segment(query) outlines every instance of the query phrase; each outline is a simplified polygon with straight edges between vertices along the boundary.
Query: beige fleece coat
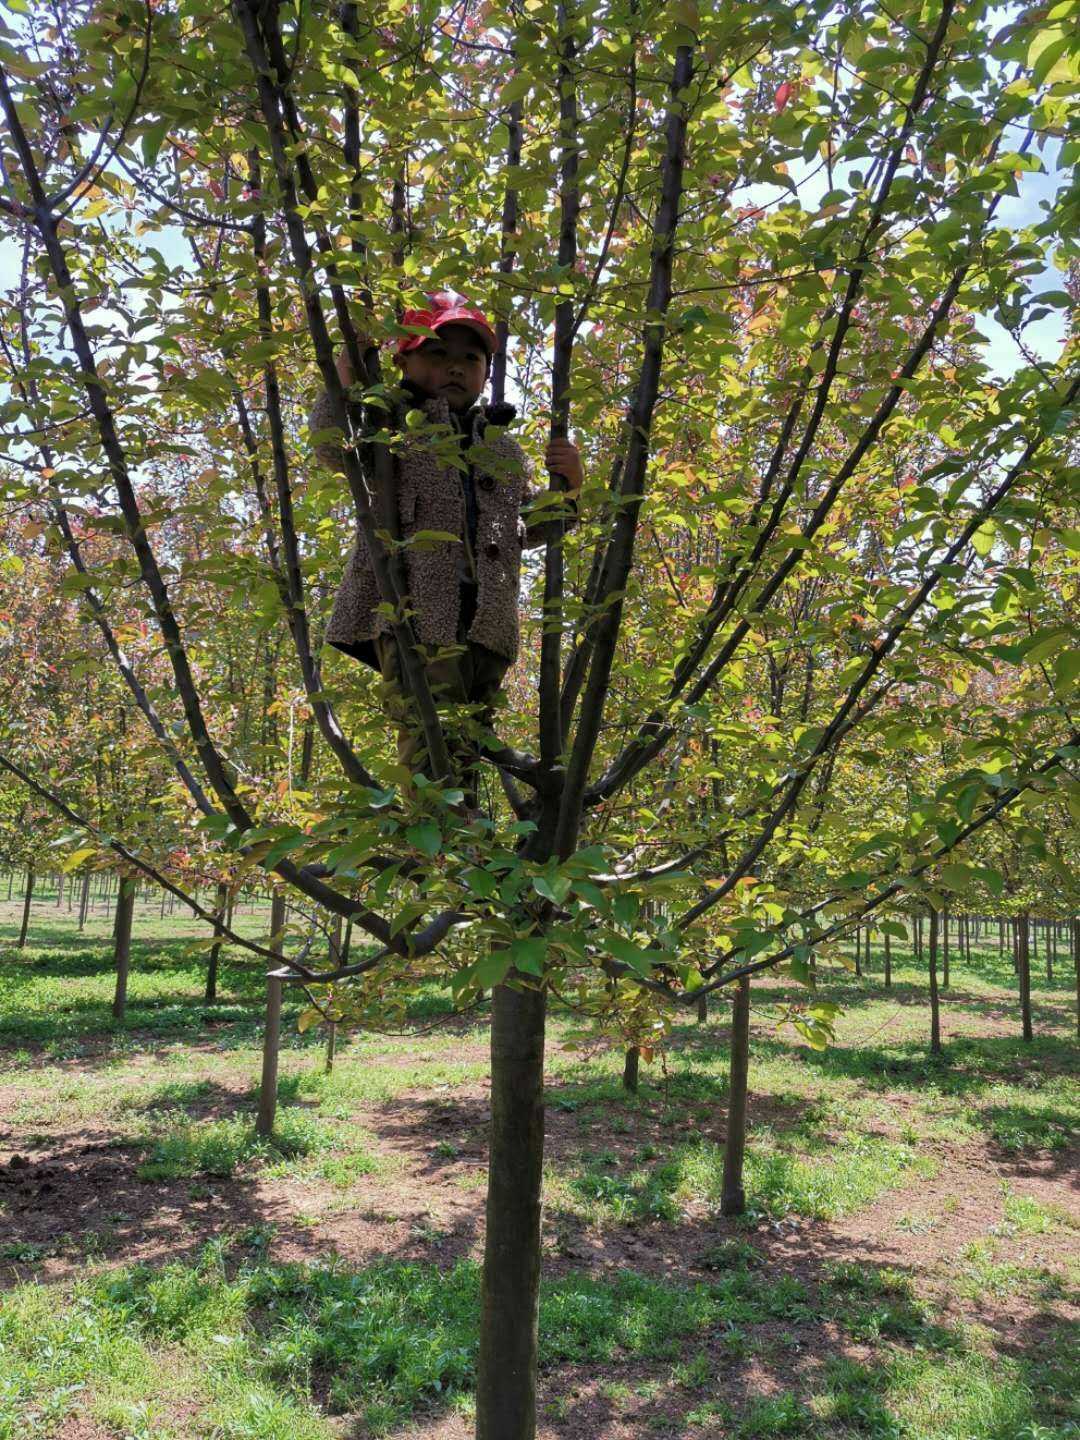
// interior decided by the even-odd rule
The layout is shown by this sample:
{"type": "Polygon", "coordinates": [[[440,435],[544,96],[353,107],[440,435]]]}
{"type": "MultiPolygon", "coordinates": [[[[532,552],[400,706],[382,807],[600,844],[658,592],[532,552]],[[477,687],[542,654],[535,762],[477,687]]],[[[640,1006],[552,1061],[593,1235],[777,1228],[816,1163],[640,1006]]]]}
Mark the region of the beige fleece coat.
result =
{"type": "MultiPolygon", "coordinates": [[[[474,469],[477,505],[476,574],[478,587],[476,613],[466,638],[513,662],[519,649],[519,588],[522,550],[544,542],[544,526],[527,527],[521,511],[534,497],[529,485],[529,464],[519,444],[502,431],[485,434],[475,425],[472,443],[465,452],[474,469]]],[[[415,626],[422,645],[441,647],[457,644],[460,603],[459,558],[466,531],[465,499],[459,471],[434,453],[430,441],[418,436],[394,456],[401,538],[407,540],[424,531],[440,531],[459,537],[454,541],[437,541],[404,551],[415,626]]],[[[357,534],[332,611],[326,638],[336,648],[377,667],[372,638],[391,629],[387,616],[379,612],[380,596],[363,534],[357,534]]],[[[447,402],[439,396],[422,404],[429,422],[449,428],[451,419],[447,402]]],[[[314,406],[309,422],[313,432],[332,426],[325,395],[314,406]]],[[[339,448],[324,444],[317,449],[319,458],[336,469],[342,468],[339,448]]]]}

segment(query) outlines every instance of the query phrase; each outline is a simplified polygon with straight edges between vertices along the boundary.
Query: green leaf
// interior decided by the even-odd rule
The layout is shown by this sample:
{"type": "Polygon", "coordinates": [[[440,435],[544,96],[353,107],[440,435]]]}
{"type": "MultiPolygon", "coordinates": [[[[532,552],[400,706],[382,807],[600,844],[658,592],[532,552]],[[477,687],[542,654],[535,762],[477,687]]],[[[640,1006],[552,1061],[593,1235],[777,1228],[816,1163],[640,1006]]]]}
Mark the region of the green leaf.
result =
{"type": "Polygon", "coordinates": [[[632,941],[618,935],[610,934],[605,937],[605,946],[613,956],[626,964],[642,977],[650,976],[654,965],[665,962],[667,958],[663,952],[654,950],[650,951],[644,950],[632,941]]]}
{"type": "Polygon", "coordinates": [[[489,871],[476,867],[470,867],[462,873],[462,880],[471,893],[482,899],[492,898],[497,892],[497,880],[489,871]]]}
{"type": "Polygon", "coordinates": [[[532,885],[537,894],[557,905],[561,906],[569,895],[572,883],[570,877],[558,875],[550,876],[541,875],[533,878],[532,885]]]}
{"type": "Polygon", "coordinates": [[[65,858],[62,868],[65,874],[77,869],[85,860],[98,854],[97,847],[85,847],[77,850],[65,858]]]}
{"type": "Polygon", "coordinates": [[[282,837],[271,845],[260,862],[264,868],[270,869],[287,854],[305,844],[308,837],[299,831],[282,837]]]}
{"type": "Polygon", "coordinates": [[[391,938],[398,934],[401,930],[410,925],[424,914],[427,908],[424,901],[414,901],[405,905],[393,918],[390,924],[389,933],[391,938]]]}
{"type": "Polygon", "coordinates": [[[439,852],[442,846],[442,836],[438,826],[429,821],[409,826],[405,831],[406,837],[411,845],[429,858],[434,858],[439,852]]]}
{"type": "Polygon", "coordinates": [[[516,101],[522,99],[527,95],[533,84],[532,76],[525,72],[520,72],[505,83],[500,91],[498,99],[499,108],[507,108],[516,101]]]}
{"type": "Polygon", "coordinates": [[[515,968],[527,974],[542,978],[548,949],[547,940],[537,937],[527,937],[514,940],[508,948],[508,953],[515,968]]]}
{"type": "Polygon", "coordinates": [[[491,988],[503,982],[511,967],[512,962],[509,950],[500,948],[491,950],[472,965],[468,972],[470,978],[479,988],[486,989],[491,988]]]}

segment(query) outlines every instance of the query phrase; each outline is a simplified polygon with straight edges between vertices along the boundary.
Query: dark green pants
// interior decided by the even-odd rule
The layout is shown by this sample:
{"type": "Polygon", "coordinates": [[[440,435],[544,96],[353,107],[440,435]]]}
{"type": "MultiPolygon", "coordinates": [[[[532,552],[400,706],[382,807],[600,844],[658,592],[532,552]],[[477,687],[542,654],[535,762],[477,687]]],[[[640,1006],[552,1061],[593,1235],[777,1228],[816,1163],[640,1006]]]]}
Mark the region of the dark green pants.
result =
{"type": "MultiPolygon", "coordinates": [[[[473,748],[480,734],[491,730],[493,705],[510,662],[480,645],[465,641],[457,653],[428,661],[424,668],[439,711],[456,776],[465,792],[467,807],[476,809],[477,764],[473,748]]],[[[386,711],[398,726],[398,761],[411,774],[428,771],[428,755],[413,703],[405,696],[397,645],[391,635],[379,635],[374,641],[383,680],[383,697],[386,711]]]]}

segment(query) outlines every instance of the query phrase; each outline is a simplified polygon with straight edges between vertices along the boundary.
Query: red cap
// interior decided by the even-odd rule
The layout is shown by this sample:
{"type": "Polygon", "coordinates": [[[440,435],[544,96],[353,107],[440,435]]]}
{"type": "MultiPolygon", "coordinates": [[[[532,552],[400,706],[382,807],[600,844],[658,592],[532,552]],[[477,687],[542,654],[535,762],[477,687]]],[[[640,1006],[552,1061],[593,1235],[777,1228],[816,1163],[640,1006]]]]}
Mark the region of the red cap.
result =
{"type": "MultiPolygon", "coordinates": [[[[427,296],[430,308],[406,310],[400,322],[405,326],[423,326],[435,332],[448,325],[455,324],[466,326],[481,337],[490,355],[497,349],[497,338],[493,327],[481,311],[464,298],[447,292],[427,296]]],[[[399,339],[396,348],[398,354],[408,353],[422,346],[430,336],[408,335],[399,339]]]]}

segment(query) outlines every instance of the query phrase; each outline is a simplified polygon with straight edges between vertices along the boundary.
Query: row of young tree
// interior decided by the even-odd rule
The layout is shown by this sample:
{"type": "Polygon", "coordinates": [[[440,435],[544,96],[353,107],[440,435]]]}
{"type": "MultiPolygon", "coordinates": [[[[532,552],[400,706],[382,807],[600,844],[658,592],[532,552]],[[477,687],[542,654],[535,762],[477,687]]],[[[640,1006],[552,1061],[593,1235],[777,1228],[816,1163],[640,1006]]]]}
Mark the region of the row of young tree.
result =
{"type": "MultiPolygon", "coordinates": [[[[815,994],[813,963],[861,922],[899,910],[986,909],[985,894],[1022,914],[1035,870],[1054,877],[1067,913],[1077,871],[1077,575],[1074,302],[1075,5],[1000,14],[981,4],[869,5],[540,0],[316,4],[31,0],[0,29],[4,252],[16,265],[0,318],[4,610],[0,640],[5,700],[0,768],[103,857],[187,893],[191,854],[211,850],[230,881],[261,869],[365,940],[347,963],[314,961],[299,936],[284,942],[290,973],[367,1017],[435,978],[464,1003],[491,994],[492,1118],[477,1413],[480,1440],[534,1436],[545,1010],[552,994],[638,1047],[677,1010],[771,967],[804,985],[790,1021],[820,1041],[832,1014],[815,994]],[[494,398],[520,401],[519,435],[534,458],[573,424],[589,466],[578,525],[568,534],[557,480],[541,504],[548,539],[525,594],[526,648],[492,738],[478,744],[487,813],[468,818],[413,627],[393,485],[402,436],[423,444],[372,343],[399,334],[398,317],[427,291],[466,290],[496,313],[507,348],[492,374],[494,398]],[[395,769],[376,683],[318,649],[327,607],[354,527],[364,533],[430,763],[411,783],[395,769]],[[983,322],[1014,344],[1015,364],[988,364],[983,322]],[[302,416],[325,390],[333,433],[308,435],[302,416]],[[312,443],[344,443],[337,475],[314,464],[312,443]],[[1035,338],[1056,319],[1067,335],[1052,355],[1035,338]],[[346,390],[334,362],[342,348],[358,381],[346,390]]],[[[250,942],[256,964],[282,963],[281,945],[250,942]]]]}

